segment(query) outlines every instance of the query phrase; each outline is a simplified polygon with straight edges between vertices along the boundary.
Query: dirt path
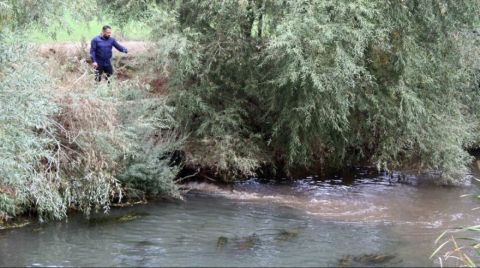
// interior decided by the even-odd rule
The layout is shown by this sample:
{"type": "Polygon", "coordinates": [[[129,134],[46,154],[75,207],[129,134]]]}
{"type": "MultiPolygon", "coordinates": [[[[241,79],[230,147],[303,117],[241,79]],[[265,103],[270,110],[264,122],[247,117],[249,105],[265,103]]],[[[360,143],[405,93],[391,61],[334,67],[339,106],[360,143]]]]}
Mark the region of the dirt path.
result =
{"type": "MultiPolygon", "coordinates": [[[[62,43],[43,44],[36,46],[38,54],[48,60],[54,66],[61,66],[62,71],[56,70],[59,68],[50,68],[51,77],[57,77],[66,83],[60,83],[62,89],[68,91],[73,86],[77,87],[83,84],[87,84],[93,81],[93,70],[90,64],[90,44],[78,42],[66,42],[62,43]]],[[[153,52],[153,43],[140,41],[120,41],[119,43],[128,49],[128,54],[121,53],[115,49],[112,49],[113,53],[112,63],[114,67],[114,77],[120,81],[135,79],[145,84],[149,84],[151,94],[157,96],[161,96],[165,95],[165,89],[166,79],[162,77],[152,68],[150,68],[153,64],[152,60],[153,52]],[[135,57],[143,54],[145,57],[135,57]]],[[[88,85],[83,87],[88,88],[88,85]]]]}

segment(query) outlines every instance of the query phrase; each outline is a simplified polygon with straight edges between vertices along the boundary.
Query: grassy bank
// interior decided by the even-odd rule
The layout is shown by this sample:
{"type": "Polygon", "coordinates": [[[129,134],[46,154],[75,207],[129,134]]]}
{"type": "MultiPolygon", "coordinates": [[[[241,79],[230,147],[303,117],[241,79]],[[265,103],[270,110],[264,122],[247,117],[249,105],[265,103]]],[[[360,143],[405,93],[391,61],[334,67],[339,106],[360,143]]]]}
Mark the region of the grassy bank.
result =
{"type": "Polygon", "coordinates": [[[2,156],[0,163],[0,222],[14,219],[17,215],[28,214],[43,220],[65,218],[69,209],[79,210],[88,215],[93,210],[107,210],[115,203],[125,204],[143,202],[149,197],[165,196],[180,197],[174,181],[179,169],[170,163],[170,156],[182,142],[174,130],[176,123],[172,116],[173,108],[167,104],[166,96],[158,93],[147,78],[149,70],[142,67],[148,59],[148,55],[138,55],[134,58],[114,59],[118,73],[124,77],[113,78],[110,84],[93,82],[93,70],[85,61],[88,54],[85,47],[78,46],[78,50],[63,52],[58,48],[41,52],[35,48],[23,45],[15,39],[2,39],[6,42],[0,48],[8,56],[0,70],[1,79],[0,86],[0,149],[2,156]]]}

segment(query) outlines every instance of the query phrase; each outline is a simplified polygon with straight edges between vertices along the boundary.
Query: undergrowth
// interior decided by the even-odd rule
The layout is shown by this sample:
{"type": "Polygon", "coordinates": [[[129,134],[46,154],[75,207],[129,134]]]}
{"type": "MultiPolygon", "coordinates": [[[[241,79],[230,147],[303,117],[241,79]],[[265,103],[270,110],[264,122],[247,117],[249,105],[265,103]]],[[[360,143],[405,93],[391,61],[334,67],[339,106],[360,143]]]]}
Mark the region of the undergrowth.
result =
{"type": "Polygon", "coordinates": [[[108,211],[112,204],[143,200],[148,197],[159,196],[180,197],[174,181],[180,167],[171,164],[170,155],[182,143],[175,130],[176,123],[172,116],[173,108],[168,106],[164,96],[149,96],[149,86],[138,80],[120,81],[113,80],[110,84],[93,82],[93,73],[84,58],[69,54],[66,59],[57,58],[43,59],[37,56],[26,56],[28,51],[33,49],[16,40],[3,37],[0,47],[0,78],[0,220],[8,220],[20,214],[29,213],[38,216],[40,220],[65,218],[69,209],[79,209],[87,215],[94,210],[108,211]],[[59,64],[59,59],[71,63],[72,69],[59,64]]]}

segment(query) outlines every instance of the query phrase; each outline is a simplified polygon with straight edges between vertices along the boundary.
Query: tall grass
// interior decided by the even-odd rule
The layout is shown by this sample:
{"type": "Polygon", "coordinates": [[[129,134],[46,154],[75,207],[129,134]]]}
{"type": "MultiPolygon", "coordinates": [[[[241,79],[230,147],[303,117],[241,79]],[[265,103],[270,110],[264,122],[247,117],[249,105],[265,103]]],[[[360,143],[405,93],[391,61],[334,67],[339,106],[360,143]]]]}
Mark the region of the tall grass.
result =
{"type": "Polygon", "coordinates": [[[472,267],[478,267],[480,258],[480,225],[479,225],[445,231],[438,239],[434,242],[439,245],[431,256],[431,258],[437,256],[441,266],[472,267]],[[442,254],[438,254],[443,250],[448,249],[442,254]]]}
{"type": "Polygon", "coordinates": [[[53,218],[61,218],[65,216],[66,207],[62,196],[57,190],[61,183],[58,174],[58,155],[55,149],[57,142],[54,131],[55,123],[51,117],[58,112],[58,108],[48,91],[50,84],[48,77],[41,72],[42,66],[36,61],[30,57],[26,57],[27,47],[18,43],[5,34],[0,37],[0,53],[1,57],[0,62],[0,219],[7,219],[25,211],[26,207],[34,207],[40,216],[47,215],[53,218]]]}
{"type": "MultiPolygon", "coordinates": [[[[442,233],[435,242],[438,246],[429,258],[437,257],[441,266],[472,267],[478,267],[480,264],[480,225],[476,225],[474,226],[454,228],[442,233]]],[[[473,197],[480,200],[480,195],[477,195],[473,197]]],[[[475,210],[480,209],[480,207],[473,209],[475,210]]]]}

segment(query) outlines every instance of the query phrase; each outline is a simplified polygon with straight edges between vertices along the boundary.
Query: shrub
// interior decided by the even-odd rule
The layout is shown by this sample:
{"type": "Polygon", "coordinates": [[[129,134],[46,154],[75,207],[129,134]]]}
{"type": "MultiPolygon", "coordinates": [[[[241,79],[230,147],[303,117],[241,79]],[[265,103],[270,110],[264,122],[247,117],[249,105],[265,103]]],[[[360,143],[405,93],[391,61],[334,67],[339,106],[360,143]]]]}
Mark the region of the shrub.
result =
{"type": "Polygon", "coordinates": [[[69,179],[68,187],[66,192],[69,202],[88,214],[91,208],[99,208],[108,209],[112,201],[120,202],[146,196],[156,196],[160,195],[180,197],[174,182],[179,167],[169,165],[166,155],[177,147],[179,143],[174,136],[165,140],[165,132],[171,131],[175,126],[171,113],[171,107],[167,106],[165,100],[147,97],[148,88],[136,80],[121,82],[113,80],[110,84],[104,83],[99,85],[88,81],[72,88],[62,94],[58,101],[62,111],[57,118],[59,125],[58,131],[63,150],[60,158],[62,169],[62,176],[69,179]]]}
{"type": "Polygon", "coordinates": [[[79,209],[88,215],[94,209],[107,211],[113,202],[123,202],[127,198],[164,195],[180,197],[174,181],[180,167],[170,164],[168,154],[176,150],[181,142],[177,135],[169,135],[177,125],[172,115],[174,109],[168,105],[163,97],[152,97],[148,95],[148,87],[137,81],[128,81],[97,84],[93,80],[90,69],[84,61],[77,61],[77,68],[85,73],[72,83],[68,71],[57,67],[58,63],[54,58],[48,62],[35,56],[26,56],[29,48],[16,40],[2,38],[0,45],[0,78],[0,219],[6,220],[25,212],[35,212],[41,220],[65,218],[68,208],[79,209]],[[58,77],[65,79],[52,79],[58,77]]]}
{"type": "Polygon", "coordinates": [[[65,216],[66,207],[63,199],[57,189],[61,183],[58,173],[58,163],[55,150],[51,148],[56,145],[53,116],[59,109],[48,92],[50,84],[48,78],[41,72],[42,66],[33,58],[27,56],[28,47],[13,39],[9,39],[2,35],[0,49],[1,58],[0,63],[0,191],[2,195],[0,207],[0,218],[8,218],[23,212],[30,207],[34,207],[41,217],[61,218],[65,216]]]}

